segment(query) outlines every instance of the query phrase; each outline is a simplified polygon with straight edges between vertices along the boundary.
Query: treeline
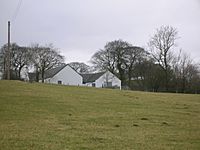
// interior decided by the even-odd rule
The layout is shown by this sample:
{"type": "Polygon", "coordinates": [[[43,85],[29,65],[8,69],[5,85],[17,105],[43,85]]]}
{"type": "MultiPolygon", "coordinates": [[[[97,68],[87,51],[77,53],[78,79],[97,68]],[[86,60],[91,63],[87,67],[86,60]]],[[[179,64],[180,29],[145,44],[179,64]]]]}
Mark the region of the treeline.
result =
{"type": "Polygon", "coordinates": [[[108,70],[117,75],[121,79],[123,88],[126,89],[138,90],[151,91],[155,91],[185,93],[200,93],[200,75],[199,66],[185,53],[181,50],[178,52],[173,51],[176,45],[176,41],[178,38],[178,33],[176,29],[170,26],[163,26],[157,29],[155,34],[151,37],[148,43],[148,49],[146,50],[143,48],[134,46],[126,41],[120,40],[112,41],[107,43],[104,48],[96,52],[92,57],[91,61],[95,68],[101,70],[108,70]]]}
{"type": "MultiPolygon", "coordinates": [[[[165,92],[188,93],[200,93],[200,70],[199,65],[192,60],[183,50],[175,51],[176,41],[179,37],[176,29],[170,26],[161,26],[150,39],[148,43],[148,48],[145,49],[141,47],[132,45],[131,43],[121,40],[117,40],[109,42],[105,45],[103,49],[98,50],[92,57],[90,61],[93,66],[89,66],[84,63],[76,62],[69,63],[77,72],[85,73],[108,70],[118,76],[122,83],[123,89],[140,90],[144,91],[165,92]]],[[[11,61],[12,79],[21,79],[21,73],[25,68],[26,72],[33,70],[36,74],[36,81],[39,81],[39,75],[44,82],[44,72],[49,69],[56,67],[64,62],[64,56],[61,55],[58,50],[51,45],[43,46],[36,44],[29,47],[21,47],[16,44],[11,44],[11,61]]],[[[0,68],[3,73],[5,79],[6,63],[6,53],[7,45],[4,45],[0,51],[0,68]]]]}
{"type": "MultiPolygon", "coordinates": [[[[29,47],[24,47],[20,46],[15,43],[11,43],[10,54],[10,79],[15,80],[23,80],[22,73],[25,73],[27,77],[28,75],[28,71],[33,70],[36,74],[36,82],[40,81],[39,80],[39,76],[41,76],[42,80],[43,83],[44,81],[44,72],[49,69],[53,68],[60,65],[60,64],[64,63],[64,58],[56,48],[54,48],[52,44],[46,45],[47,46],[42,46],[38,44],[34,44],[29,47]]],[[[8,45],[6,43],[0,50],[0,72],[2,72],[2,78],[4,79],[8,78],[6,77],[7,65],[7,49],[8,45]]]]}

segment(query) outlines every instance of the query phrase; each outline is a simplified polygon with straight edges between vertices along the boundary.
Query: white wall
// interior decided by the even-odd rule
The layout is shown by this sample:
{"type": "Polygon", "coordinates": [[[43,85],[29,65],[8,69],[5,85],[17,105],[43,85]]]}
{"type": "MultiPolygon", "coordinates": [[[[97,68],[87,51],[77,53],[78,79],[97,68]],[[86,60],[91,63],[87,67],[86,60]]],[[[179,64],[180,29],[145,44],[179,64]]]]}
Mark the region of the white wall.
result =
{"type": "Polygon", "coordinates": [[[21,74],[21,79],[24,79],[25,81],[29,81],[28,72],[28,68],[24,67],[23,69],[22,67],[21,74]]]}
{"type": "Polygon", "coordinates": [[[45,83],[49,83],[58,84],[58,81],[62,81],[62,84],[67,85],[82,85],[82,80],[83,82],[82,76],[80,75],[74,70],[69,66],[68,65],[65,67],[52,78],[48,79],[45,79],[45,83]]]}
{"type": "Polygon", "coordinates": [[[100,77],[100,78],[95,81],[96,88],[97,87],[102,87],[103,86],[105,82],[112,82],[112,86],[115,87],[113,86],[118,86],[121,90],[121,80],[118,79],[115,75],[108,71],[107,72],[100,77]]]}

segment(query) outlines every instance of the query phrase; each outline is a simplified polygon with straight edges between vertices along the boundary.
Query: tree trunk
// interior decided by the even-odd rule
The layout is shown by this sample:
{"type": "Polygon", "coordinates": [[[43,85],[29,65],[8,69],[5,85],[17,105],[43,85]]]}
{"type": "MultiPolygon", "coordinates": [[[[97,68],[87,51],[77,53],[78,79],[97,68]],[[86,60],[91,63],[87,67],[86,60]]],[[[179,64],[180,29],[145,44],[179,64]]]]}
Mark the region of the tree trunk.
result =
{"type": "Polygon", "coordinates": [[[168,78],[168,70],[166,68],[165,73],[165,90],[168,91],[168,87],[169,89],[168,84],[169,86],[168,81],[169,83],[168,78]]]}
{"type": "Polygon", "coordinates": [[[21,79],[21,71],[23,67],[22,65],[20,68],[19,66],[18,74],[18,78],[21,79]]]}
{"type": "Polygon", "coordinates": [[[184,77],[183,76],[182,83],[182,88],[181,89],[182,93],[185,93],[186,82],[185,84],[186,81],[184,77]]]}
{"type": "Polygon", "coordinates": [[[119,77],[121,81],[121,84],[124,85],[124,72],[122,68],[121,67],[121,63],[119,63],[117,64],[117,68],[119,71],[119,77]]]}
{"type": "Polygon", "coordinates": [[[131,74],[131,70],[129,68],[128,75],[128,85],[130,89],[131,87],[131,76],[132,78],[131,74]]]}
{"type": "Polygon", "coordinates": [[[41,71],[42,79],[42,83],[44,83],[44,69],[42,67],[42,73],[41,71]]]}
{"type": "Polygon", "coordinates": [[[37,65],[36,68],[36,79],[35,77],[36,82],[39,82],[39,73],[37,65]]]}

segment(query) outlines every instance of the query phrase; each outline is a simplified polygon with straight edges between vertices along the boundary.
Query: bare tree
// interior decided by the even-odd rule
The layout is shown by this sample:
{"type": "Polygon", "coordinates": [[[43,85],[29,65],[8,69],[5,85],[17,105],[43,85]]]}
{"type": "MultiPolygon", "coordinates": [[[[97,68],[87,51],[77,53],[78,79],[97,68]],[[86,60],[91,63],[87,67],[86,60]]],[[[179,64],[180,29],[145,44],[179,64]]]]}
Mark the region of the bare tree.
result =
{"type": "Polygon", "coordinates": [[[173,67],[174,79],[176,90],[176,92],[180,92],[185,93],[186,91],[187,90],[197,89],[196,86],[197,88],[195,81],[198,83],[198,77],[199,79],[198,70],[198,65],[193,62],[193,61],[188,54],[185,53],[181,50],[178,56],[174,58],[173,63],[173,67]]]}
{"type": "Polygon", "coordinates": [[[50,44],[46,46],[40,46],[39,44],[35,44],[31,46],[32,56],[32,64],[34,65],[36,74],[36,80],[38,83],[39,79],[39,75],[41,75],[42,82],[44,82],[45,75],[45,71],[52,68],[57,66],[63,63],[64,61],[64,57],[54,48],[52,44],[50,44]]]}
{"type": "Polygon", "coordinates": [[[140,61],[142,60],[140,59],[143,59],[146,54],[147,54],[144,49],[140,47],[132,46],[133,47],[129,47],[125,48],[125,57],[124,55],[125,64],[128,76],[128,85],[130,89],[131,83],[131,78],[133,77],[133,73],[135,68],[136,63],[140,61]]]}
{"type": "Polygon", "coordinates": [[[180,60],[180,64],[179,69],[180,77],[181,81],[180,79],[181,87],[181,92],[185,93],[187,82],[187,78],[189,77],[186,77],[190,74],[190,70],[193,68],[191,68],[192,64],[192,60],[190,58],[187,54],[183,54],[181,59],[180,60]]]}
{"type": "Polygon", "coordinates": [[[72,62],[68,64],[75,70],[80,73],[89,73],[90,71],[90,66],[86,65],[85,63],[77,62],[72,62]]]}
{"type": "Polygon", "coordinates": [[[24,67],[29,65],[30,63],[31,56],[29,50],[29,48],[27,47],[17,47],[17,48],[12,50],[12,63],[11,61],[13,68],[13,70],[15,70],[16,75],[20,80],[21,76],[21,72],[24,67]]]}
{"type": "Polygon", "coordinates": [[[118,74],[119,77],[122,82],[122,85],[124,85],[125,81],[125,67],[126,69],[124,57],[125,55],[125,48],[129,47],[133,46],[132,45],[125,41],[121,40],[116,40],[114,41],[109,42],[105,45],[104,49],[97,52],[93,55],[91,61],[95,66],[96,68],[100,68],[100,70],[108,70],[111,72],[115,74],[118,74]]]}
{"type": "Polygon", "coordinates": [[[6,51],[7,45],[3,45],[0,50],[0,71],[2,75],[3,80],[5,77],[6,62],[6,51]]]}
{"type": "MultiPolygon", "coordinates": [[[[11,55],[10,61],[11,65],[10,70],[11,68],[11,79],[21,79],[21,72],[24,67],[28,66],[30,61],[30,57],[29,48],[25,47],[19,46],[15,43],[12,43],[11,46],[11,53],[10,57],[11,55]]],[[[5,60],[6,56],[5,52],[7,48],[7,44],[5,44],[1,49],[1,55],[0,53],[1,61],[1,66],[0,64],[2,72],[5,72],[5,60]]]]}
{"type": "Polygon", "coordinates": [[[134,65],[133,77],[134,81],[131,85],[131,89],[135,89],[149,91],[157,92],[163,85],[163,69],[159,66],[161,65],[155,64],[155,63],[153,59],[145,58],[143,58],[134,65]]]}
{"type": "Polygon", "coordinates": [[[106,49],[104,50],[101,49],[95,53],[92,57],[91,59],[91,63],[93,64],[95,69],[98,70],[102,71],[104,70],[108,70],[113,73],[116,72],[115,64],[116,62],[115,57],[112,56],[112,52],[108,49],[106,49]]]}
{"type": "Polygon", "coordinates": [[[169,79],[169,75],[170,65],[173,57],[172,50],[171,52],[172,48],[177,44],[175,43],[178,37],[178,33],[176,29],[170,26],[161,26],[160,28],[156,30],[156,32],[151,38],[148,44],[150,48],[151,53],[153,57],[162,68],[164,70],[165,74],[165,89],[168,90],[169,79]]]}
{"type": "Polygon", "coordinates": [[[200,95],[200,69],[197,64],[192,64],[194,65],[190,65],[189,70],[189,74],[188,79],[189,83],[188,87],[190,87],[190,91],[191,91],[196,94],[199,93],[200,95]]]}

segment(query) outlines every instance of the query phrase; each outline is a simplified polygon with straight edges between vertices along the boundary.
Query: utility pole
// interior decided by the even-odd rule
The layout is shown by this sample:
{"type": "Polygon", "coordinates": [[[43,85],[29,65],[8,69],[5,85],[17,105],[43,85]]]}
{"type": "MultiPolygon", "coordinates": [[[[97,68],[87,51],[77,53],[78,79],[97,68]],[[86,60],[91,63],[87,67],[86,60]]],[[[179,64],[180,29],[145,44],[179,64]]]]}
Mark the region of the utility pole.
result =
{"type": "Polygon", "coordinates": [[[9,79],[10,81],[10,62],[11,64],[10,59],[10,21],[8,21],[8,42],[7,53],[6,57],[7,55],[7,63],[6,61],[7,65],[6,64],[7,71],[6,69],[7,73],[6,71],[7,75],[6,77],[8,81],[9,79]]]}

